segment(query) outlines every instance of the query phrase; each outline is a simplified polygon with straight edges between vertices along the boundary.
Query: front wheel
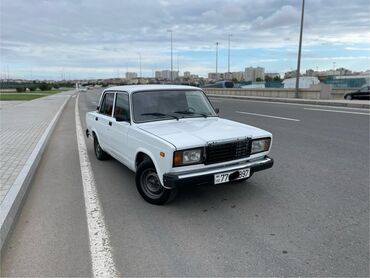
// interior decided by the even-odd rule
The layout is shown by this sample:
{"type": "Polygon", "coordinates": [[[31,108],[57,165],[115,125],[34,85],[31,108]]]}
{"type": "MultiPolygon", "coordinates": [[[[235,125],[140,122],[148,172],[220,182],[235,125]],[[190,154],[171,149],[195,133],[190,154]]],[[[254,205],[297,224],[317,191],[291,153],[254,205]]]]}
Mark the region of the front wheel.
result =
{"type": "Polygon", "coordinates": [[[152,204],[159,205],[163,205],[173,197],[176,191],[172,190],[164,188],[161,183],[159,177],[153,164],[149,159],[145,159],[138,167],[136,173],[136,183],[137,189],[142,197],[148,202],[152,204]]]}
{"type": "Polygon", "coordinates": [[[348,95],[344,98],[347,100],[352,100],[352,96],[350,95],[348,95]]]}

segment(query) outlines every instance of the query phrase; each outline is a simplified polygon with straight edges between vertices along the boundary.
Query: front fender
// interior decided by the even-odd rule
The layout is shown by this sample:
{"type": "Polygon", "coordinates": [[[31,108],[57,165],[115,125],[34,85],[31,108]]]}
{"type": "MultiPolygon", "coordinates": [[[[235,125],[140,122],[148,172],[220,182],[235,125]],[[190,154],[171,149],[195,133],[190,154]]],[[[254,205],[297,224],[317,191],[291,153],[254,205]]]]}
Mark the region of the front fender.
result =
{"type": "MultiPolygon", "coordinates": [[[[158,163],[157,159],[153,153],[149,150],[142,147],[139,147],[136,151],[136,153],[134,163],[136,162],[137,157],[139,153],[143,153],[147,155],[152,161],[156,169],[158,175],[163,186],[163,177],[165,170],[161,167],[160,163],[158,163]]],[[[136,173],[136,164],[134,167],[136,173]]]]}

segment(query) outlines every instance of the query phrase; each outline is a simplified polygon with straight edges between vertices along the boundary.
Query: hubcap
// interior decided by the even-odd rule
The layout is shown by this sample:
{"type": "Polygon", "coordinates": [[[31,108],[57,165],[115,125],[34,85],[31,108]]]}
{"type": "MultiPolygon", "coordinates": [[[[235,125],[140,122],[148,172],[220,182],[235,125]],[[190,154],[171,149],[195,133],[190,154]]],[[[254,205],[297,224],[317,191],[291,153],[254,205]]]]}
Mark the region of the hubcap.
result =
{"type": "Polygon", "coordinates": [[[147,169],[142,173],[141,178],[141,185],[143,190],[148,197],[155,199],[160,197],[163,193],[164,189],[161,184],[158,176],[154,169],[147,169]]]}

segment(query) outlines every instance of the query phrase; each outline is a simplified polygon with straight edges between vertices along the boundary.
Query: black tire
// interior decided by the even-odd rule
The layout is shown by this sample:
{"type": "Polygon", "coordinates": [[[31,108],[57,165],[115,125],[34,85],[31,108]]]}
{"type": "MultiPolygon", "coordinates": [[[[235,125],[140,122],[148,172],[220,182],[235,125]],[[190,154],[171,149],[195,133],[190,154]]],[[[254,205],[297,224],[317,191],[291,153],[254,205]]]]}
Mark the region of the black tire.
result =
{"type": "Polygon", "coordinates": [[[103,150],[100,145],[98,140],[96,136],[94,134],[94,152],[97,159],[103,161],[103,160],[107,160],[109,157],[109,155],[105,152],[103,150]]]}
{"type": "Polygon", "coordinates": [[[347,100],[352,100],[352,96],[350,95],[348,95],[344,98],[347,100]]]}
{"type": "Polygon", "coordinates": [[[136,183],[137,189],[142,197],[148,202],[152,204],[158,205],[162,205],[169,201],[173,199],[175,194],[176,194],[176,190],[172,189],[173,190],[164,188],[161,184],[154,165],[151,160],[147,159],[140,163],[137,169],[136,174],[136,183]]]}

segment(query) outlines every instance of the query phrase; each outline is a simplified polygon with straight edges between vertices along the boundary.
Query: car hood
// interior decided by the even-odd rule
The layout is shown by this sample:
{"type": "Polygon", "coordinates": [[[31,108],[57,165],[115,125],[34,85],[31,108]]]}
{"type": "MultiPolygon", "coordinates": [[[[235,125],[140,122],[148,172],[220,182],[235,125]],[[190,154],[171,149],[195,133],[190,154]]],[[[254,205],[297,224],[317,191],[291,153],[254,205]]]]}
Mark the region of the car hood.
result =
{"type": "Polygon", "coordinates": [[[208,143],[215,142],[226,141],[236,139],[249,137],[252,138],[256,138],[272,136],[271,133],[255,127],[232,121],[215,117],[211,117],[207,118],[191,118],[176,120],[159,121],[139,124],[138,127],[143,130],[161,138],[174,145],[178,149],[183,149],[207,145],[208,143]]]}

